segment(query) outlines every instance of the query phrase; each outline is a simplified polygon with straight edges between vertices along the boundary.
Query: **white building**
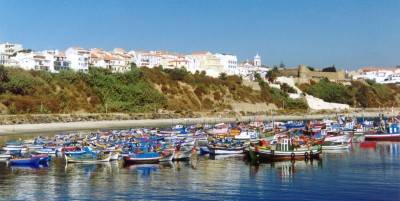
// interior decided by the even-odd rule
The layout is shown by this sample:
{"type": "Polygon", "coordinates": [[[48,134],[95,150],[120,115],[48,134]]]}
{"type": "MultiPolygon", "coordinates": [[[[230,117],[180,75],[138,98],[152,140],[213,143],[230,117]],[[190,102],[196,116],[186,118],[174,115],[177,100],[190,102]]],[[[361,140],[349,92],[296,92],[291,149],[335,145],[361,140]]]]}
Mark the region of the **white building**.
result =
{"type": "Polygon", "coordinates": [[[258,53],[257,53],[255,57],[254,58],[253,62],[254,66],[258,67],[262,66],[262,63],[261,58],[258,53]]]}
{"type": "Polygon", "coordinates": [[[113,72],[125,72],[130,70],[130,61],[131,57],[124,52],[123,50],[119,49],[116,50],[116,52],[108,52],[101,49],[96,48],[90,50],[90,54],[89,63],[91,66],[96,67],[108,69],[112,71],[113,72]]]}
{"type": "Polygon", "coordinates": [[[224,67],[221,63],[220,59],[213,54],[209,52],[196,52],[186,56],[193,63],[189,65],[190,72],[194,71],[194,72],[198,71],[200,72],[205,70],[206,74],[212,77],[217,77],[222,73],[226,73],[224,69],[224,67]]]}
{"type": "Polygon", "coordinates": [[[151,68],[155,67],[162,66],[165,68],[175,68],[175,67],[180,65],[181,64],[185,65],[187,61],[183,61],[182,56],[178,54],[162,51],[130,51],[129,54],[132,55],[132,62],[133,62],[139,67],[147,67],[151,68]]]}
{"type": "Polygon", "coordinates": [[[394,82],[389,80],[397,80],[397,76],[394,74],[400,74],[400,68],[389,68],[371,67],[367,67],[365,68],[361,68],[361,69],[357,71],[355,75],[353,75],[353,79],[357,80],[358,79],[365,79],[373,80],[378,83],[387,83],[394,82]]]}
{"type": "Polygon", "coordinates": [[[220,61],[220,62],[223,66],[225,72],[229,75],[233,75],[237,74],[237,68],[238,66],[237,61],[237,57],[236,55],[226,54],[222,54],[218,53],[214,55],[221,60],[220,61]]]}
{"type": "Polygon", "coordinates": [[[4,43],[0,44],[0,65],[10,66],[14,65],[13,61],[12,61],[9,59],[19,51],[23,50],[23,48],[21,44],[9,43],[4,43]]]}
{"type": "Polygon", "coordinates": [[[46,58],[46,59],[50,61],[50,66],[49,71],[53,73],[57,73],[61,71],[61,70],[65,70],[70,69],[70,63],[67,59],[64,53],[57,50],[44,50],[46,51],[42,51],[42,53],[46,58]]]}
{"type": "Polygon", "coordinates": [[[38,70],[51,71],[53,61],[48,58],[45,54],[38,52],[33,52],[27,53],[23,52],[19,52],[14,57],[10,58],[15,61],[16,67],[19,67],[25,70],[38,70]]]}
{"type": "Polygon", "coordinates": [[[76,70],[74,71],[88,72],[89,68],[89,65],[90,51],[84,49],[79,47],[70,47],[65,51],[65,55],[70,64],[71,69],[76,70]]]}

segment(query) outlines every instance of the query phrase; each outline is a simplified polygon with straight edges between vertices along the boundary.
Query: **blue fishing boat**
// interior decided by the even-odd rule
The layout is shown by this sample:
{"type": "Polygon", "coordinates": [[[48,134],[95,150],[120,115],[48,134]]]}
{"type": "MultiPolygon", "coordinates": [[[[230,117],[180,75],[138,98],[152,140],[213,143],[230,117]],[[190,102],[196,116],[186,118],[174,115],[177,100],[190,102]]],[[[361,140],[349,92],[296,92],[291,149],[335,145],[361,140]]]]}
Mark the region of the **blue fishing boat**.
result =
{"type": "Polygon", "coordinates": [[[40,162],[41,162],[42,158],[38,157],[32,157],[30,158],[24,158],[14,159],[10,159],[9,164],[13,166],[13,165],[18,166],[39,166],[40,162]]]}

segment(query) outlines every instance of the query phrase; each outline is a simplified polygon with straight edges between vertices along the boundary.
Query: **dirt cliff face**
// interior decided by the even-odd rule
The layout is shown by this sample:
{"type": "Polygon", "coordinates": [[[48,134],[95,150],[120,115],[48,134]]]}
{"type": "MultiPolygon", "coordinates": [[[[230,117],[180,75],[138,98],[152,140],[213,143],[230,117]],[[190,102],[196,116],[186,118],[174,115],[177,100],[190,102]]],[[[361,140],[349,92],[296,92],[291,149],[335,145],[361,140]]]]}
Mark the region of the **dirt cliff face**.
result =
{"type": "Polygon", "coordinates": [[[256,108],[263,110],[268,110],[268,103],[264,101],[259,90],[255,90],[248,86],[244,85],[240,77],[234,76],[228,76],[223,79],[212,78],[199,73],[195,74],[191,74],[184,72],[180,78],[169,71],[165,72],[156,69],[143,69],[145,77],[155,85],[153,86],[167,97],[166,110],[177,111],[187,110],[194,111],[217,111],[232,110],[236,111],[240,110],[245,111],[252,111],[256,108]],[[248,107],[243,105],[246,104],[257,104],[257,107],[248,107]]]}

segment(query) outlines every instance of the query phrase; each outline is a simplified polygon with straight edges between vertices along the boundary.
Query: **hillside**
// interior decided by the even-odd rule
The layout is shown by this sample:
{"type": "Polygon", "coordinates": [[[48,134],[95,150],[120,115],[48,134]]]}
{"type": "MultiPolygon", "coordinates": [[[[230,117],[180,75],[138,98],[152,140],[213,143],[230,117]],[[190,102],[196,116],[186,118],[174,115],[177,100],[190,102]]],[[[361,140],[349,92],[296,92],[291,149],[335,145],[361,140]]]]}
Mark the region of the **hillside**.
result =
{"type": "MultiPolygon", "coordinates": [[[[136,68],[126,73],[112,73],[106,69],[91,68],[89,73],[79,73],[71,71],[66,71],[56,74],[40,71],[25,71],[20,69],[0,67],[0,113],[5,114],[47,114],[54,113],[58,114],[83,113],[141,113],[170,112],[185,114],[208,112],[233,112],[237,113],[256,112],[264,112],[278,108],[289,110],[305,111],[308,107],[304,99],[290,99],[287,93],[294,89],[282,84],[282,90],[271,87],[258,76],[259,91],[245,85],[240,77],[223,75],[218,78],[209,77],[203,72],[189,73],[184,69],[136,68]]],[[[328,101],[342,103],[349,103],[353,106],[377,107],[382,106],[398,106],[400,90],[398,86],[385,86],[372,83],[353,82],[351,86],[337,86],[338,84],[323,81],[319,83],[299,86],[303,91],[321,99],[328,101]],[[364,93],[368,94],[366,98],[362,98],[364,93]]]]}
{"type": "Polygon", "coordinates": [[[234,76],[222,76],[218,79],[207,76],[203,73],[190,74],[183,69],[141,68],[136,68],[129,72],[122,74],[116,74],[104,69],[92,68],[88,74],[66,71],[56,74],[40,71],[25,71],[20,69],[0,67],[0,110],[2,114],[45,113],[93,113],[116,112],[131,113],[164,111],[183,112],[233,111],[243,111],[266,110],[270,107],[275,108],[270,103],[276,102],[281,103],[288,100],[281,100],[284,95],[273,97],[268,91],[260,92],[243,85],[240,77],[234,76]]]}
{"type": "Polygon", "coordinates": [[[396,107],[400,106],[400,86],[393,84],[386,84],[388,85],[379,84],[371,80],[363,81],[358,80],[352,81],[349,85],[345,85],[338,83],[331,82],[327,79],[323,79],[319,82],[312,82],[309,84],[303,84],[299,86],[302,91],[306,93],[322,99],[325,101],[338,103],[347,104],[353,107],[366,108],[391,107],[396,107]]]}

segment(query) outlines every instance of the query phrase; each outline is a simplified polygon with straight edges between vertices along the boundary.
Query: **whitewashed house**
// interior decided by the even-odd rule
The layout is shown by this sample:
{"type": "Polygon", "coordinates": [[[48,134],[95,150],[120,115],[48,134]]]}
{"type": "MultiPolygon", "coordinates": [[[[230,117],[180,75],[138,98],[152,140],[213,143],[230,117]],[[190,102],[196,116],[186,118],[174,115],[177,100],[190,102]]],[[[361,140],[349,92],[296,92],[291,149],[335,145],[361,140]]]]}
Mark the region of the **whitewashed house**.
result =
{"type": "Polygon", "coordinates": [[[0,65],[11,66],[15,65],[15,62],[10,58],[14,55],[19,51],[23,50],[23,48],[21,44],[11,43],[1,43],[0,46],[0,65]]]}
{"type": "Polygon", "coordinates": [[[91,66],[96,67],[108,69],[112,71],[113,72],[119,72],[121,73],[130,70],[130,56],[129,58],[121,53],[108,52],[101,49],[96,48],[90,50],[90,57],[89,62],[91,66]]]}
{"type": "Polygon", "coordinates": [[[189,66],[190,60],[188,59],[184,56],[179,56],[174,59],[169,60],[168,63],[168,68],[184,68],[189,71],[189,66]]]}
{"type": "Polygon", "coordinates": [[[209,52],[196,52],[186,56],[190,58],[193,63],[191,67],[189,67],[191,72],[192,70],[197,71],[202,72],[200,71],[205,71],[207,75],[211,76],[212,77],[217,77],[222,73],[226,73],[224,69],[224,67],[221,63],[220,59],[213,54],[209,52]]]}
{"type": "Polygon", "coordinates": [[[373,80],[378,83],[390,83],[389,80],[397,80],[396,76],[391,76],[395,74],[400,74],[400,68],[391,68],[371,67],[365,67],[367,68],[362,68],[357,71],[355,75],[353,75],[353,79],[358,80],[356,79],[361,79],[368,80],[366,79],[373,80]]]}
{"type": "Polygon", "coordinates": [[[57,50],[46,50],[41,52],[41,53],[47,58],[45,59],[50,61],[50,64],[49,71],[53,73],[57,73],[61,71],[62,70],[66,70],[70,68],[70,63],[67,59],[64,53],[57,50]]]}
{"type": "Polygon", "coordinates": [[[70,47],[65,51],[65,55],[67,59],[70,63],[70,68],[73,70],[83,72],[88,72],[89,69],[89,65],[90,51],[84,49],[79,47],[70,47]]]}
{"type": "Polygon", "coordinates": [[[235,75],[237,72],[237,68],[238,66],[237,61],[237,57],[236,55],[228,54],[222,54],[218,53],[214,55],[221,60],[220,61],[220,62],[223,66],[224,70],[227,75],[235,75]]]}
{"type": "Polygon", "coordinates": [[[51,71],[52,65],[53,60],[49,59],[46,55],[46,54],[39,52],[33,52],[27,53],[23,52],[19,52],[13,57],[11,58],[17,63],[16,67],[19,67],[25,70],[36,70],[51,71]]]}

